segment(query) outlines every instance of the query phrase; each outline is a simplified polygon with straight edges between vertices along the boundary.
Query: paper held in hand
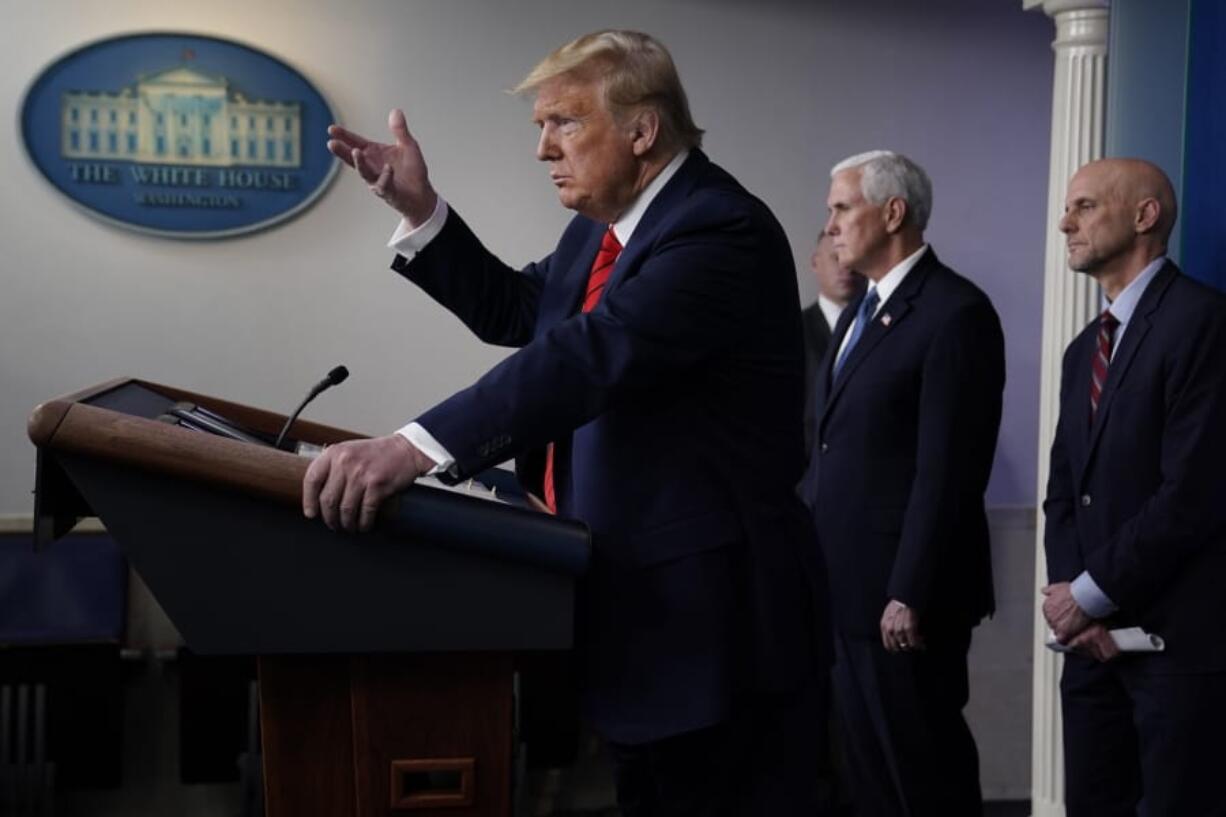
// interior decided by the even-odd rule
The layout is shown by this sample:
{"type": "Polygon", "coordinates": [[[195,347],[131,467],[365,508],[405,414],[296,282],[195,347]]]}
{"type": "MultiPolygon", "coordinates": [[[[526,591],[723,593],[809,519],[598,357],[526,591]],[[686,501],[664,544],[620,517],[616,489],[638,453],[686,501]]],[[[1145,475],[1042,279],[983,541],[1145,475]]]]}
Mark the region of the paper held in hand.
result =
{"type": "MultiPolygon", "coordinates": [[[[1144,653],[1162,652],[1165,648],[1165,643],[1161,637],[1144,631],[1139,627],[1111,629],[1109,633],[1121,652],[1144,653]]],[[[1045,646],[1054,651],[1062,653],[1072,652],[1071,648],[1058,642],[1054,634],[1049,631],[1045,646]]]]}

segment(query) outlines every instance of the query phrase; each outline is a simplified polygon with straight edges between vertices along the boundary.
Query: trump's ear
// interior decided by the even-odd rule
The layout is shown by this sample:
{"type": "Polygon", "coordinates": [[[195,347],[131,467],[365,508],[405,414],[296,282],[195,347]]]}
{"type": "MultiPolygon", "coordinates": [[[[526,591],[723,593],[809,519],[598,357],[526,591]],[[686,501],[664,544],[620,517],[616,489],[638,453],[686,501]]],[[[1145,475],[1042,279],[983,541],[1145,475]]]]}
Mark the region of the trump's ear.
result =
{"type": "Polygon", "coordinates": [[[636,157],[641,157],[647,154],[655,145],[659,135],[660,125],[659,113],[651,108],[643,108],[634,115],[629,124],[629,132],[633,152],[636,157]]]}

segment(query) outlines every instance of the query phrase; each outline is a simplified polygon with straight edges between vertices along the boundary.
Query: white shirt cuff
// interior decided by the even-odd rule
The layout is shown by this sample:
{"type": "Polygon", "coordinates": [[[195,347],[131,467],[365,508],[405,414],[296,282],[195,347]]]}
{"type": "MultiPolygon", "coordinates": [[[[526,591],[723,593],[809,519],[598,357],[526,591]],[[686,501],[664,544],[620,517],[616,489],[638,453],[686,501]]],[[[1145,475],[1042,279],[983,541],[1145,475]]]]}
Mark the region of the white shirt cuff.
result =
{"type": "Polygon", "coordinates": [[[1086,614],[1095,619],[1100,619],[1108,617],[1118,609],[1116,604],[1106,595],[1087,571],[1083,571],[1070,585],[1070,592],[1077,604],[1086,614]]]}
{"type": "Polygon", "coordinates": [[[426,429],[416,422],[411,422],[395,432],[408,441],[429,458],[437,464],[427,474],[432,475],[445,472],[453,466],[455,461],[451,455],[426,429]]]}
{"type": "Polygon", "coordinates": [[[402,218],[387,246],[409,260],[422,250],[441,232],[449,212],[448,206],[441,196],[438,196],[434,211],[426,221],[414,228],[406,220],[402,218]]]}

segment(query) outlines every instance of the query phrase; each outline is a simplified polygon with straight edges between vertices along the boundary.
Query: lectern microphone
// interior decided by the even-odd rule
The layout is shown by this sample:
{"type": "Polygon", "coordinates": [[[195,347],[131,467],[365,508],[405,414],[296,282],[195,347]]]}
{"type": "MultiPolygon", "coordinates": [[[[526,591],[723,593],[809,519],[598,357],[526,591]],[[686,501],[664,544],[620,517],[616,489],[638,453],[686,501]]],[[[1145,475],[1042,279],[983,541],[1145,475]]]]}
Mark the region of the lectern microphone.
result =
{"type": "Polygon", "coordinates": [[[322,380],[315,384],[294,412],[289,417],[278,435],[274,444],[275,448],[282,449],[282,443],[293,423],[308,404],[326,389],[341,383],[349,376],[349,371],[345,366],[341,365],[332,369],[322,380]]]}

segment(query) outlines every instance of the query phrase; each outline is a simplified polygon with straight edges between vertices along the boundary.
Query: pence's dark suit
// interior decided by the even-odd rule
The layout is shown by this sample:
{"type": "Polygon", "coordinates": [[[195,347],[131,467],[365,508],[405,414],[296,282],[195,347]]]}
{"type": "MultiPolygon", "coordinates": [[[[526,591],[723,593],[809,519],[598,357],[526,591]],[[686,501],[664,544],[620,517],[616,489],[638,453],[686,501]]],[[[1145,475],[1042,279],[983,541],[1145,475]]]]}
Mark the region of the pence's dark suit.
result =
{"type": "Polygon", "coordinates": [[[834,679],[839,712],[846,727],[847,759],[859,815],[957,815],[979,813],[977,751],[960,712],[967,699],[966,657],[972,626],[994,609],[985,496],[999,426],[1004,375],[1003,339],[998,317],[980,289],[939,262],[929,248],[879,309],[833,381],[831,366],[860,304],[846,308],[820,368],[816,444],[802,490],[812,510],[829,571],[837,655],[834,679]],[[881,645],[880,619],[891,598],[915,608],[928,646],[925,651],[890,654],[881,645]]]}
{"type": "Polygon", "coordinates": [[[805,406],[804,415],[805,449],[807,453],[812,451],[817,417],[817,389],[819,365],[829,345],[831,337],[831,329],[821,308],[820,302],[815,302],[802,311],[802,324],[805,348],[805,406]]]}
{"type": "Polygon", "coordinates": [[[1108,627],[1138,626],[1165,639],[1165,653],[1121,656],[1104,665],[1080,655],[1068,655],[1061,684],[1064,712],[1067,806],[1070,817],[1136,814],[1153,815],[1226,814],[1226,791],[1221,782],[1222,735],[1226,732],[1226,552],[1226,498],[1222,470],[1226,457],[1226,297],[1186,277],[1169,261],[1147,285],[1112,357],[1093,426],[1089,409],[1091,360],[1097,345],[1097,320],[1070,344],[1063,363],[1060,418],[1053,446],[1045,510],[1048,575],[1052,582],[1072,581],[1085,569],[1118,608],[1108,627]]]}

